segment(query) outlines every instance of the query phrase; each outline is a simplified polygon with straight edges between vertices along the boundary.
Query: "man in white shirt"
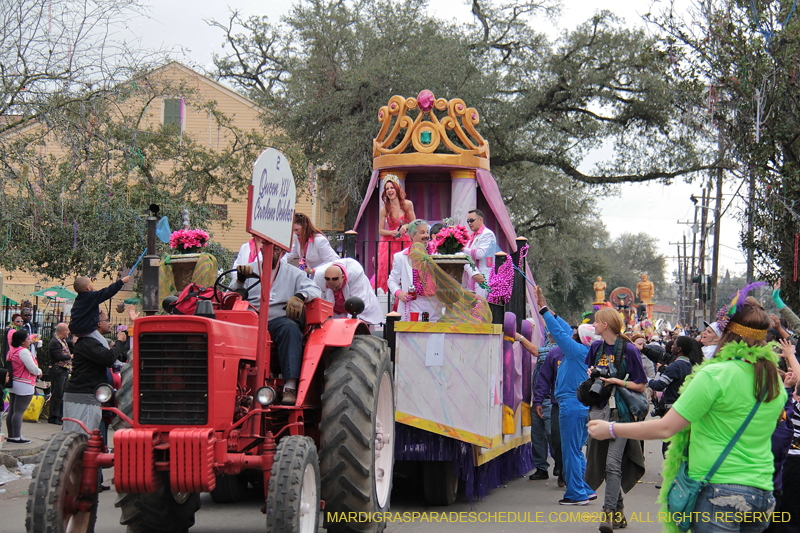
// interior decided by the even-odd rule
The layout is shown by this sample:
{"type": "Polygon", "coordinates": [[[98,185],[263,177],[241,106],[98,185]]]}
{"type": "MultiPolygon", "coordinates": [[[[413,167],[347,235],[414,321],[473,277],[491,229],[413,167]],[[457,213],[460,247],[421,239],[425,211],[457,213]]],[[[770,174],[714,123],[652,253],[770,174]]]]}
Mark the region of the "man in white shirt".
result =
{"type": "Polygon", "coordinates": [[[364,302],[365,306],[359,318],[369,324],[376,325],[383,322],[384,314],[381,309],[379,302],[361,265],[353,258],[340,258],[334,262],[321,265],[315,270],[314,281],[321,291],[324,299],[334,304],[334,318],[349,318],[350,316],[344,309],[344,302],[351,297],[358,297],[364,302]]]}
{"type": "Polygon", "coordinates": [[[481,210],[474,209],[468,212],[467,222],[472,233],[471,237],[463,252],[471,256],[477,268],[473,269],[470,265],[465,265],[465,275],[464,286],[470,290],[474,290],[479,295],[484,297],[488,294],[486,290],[477,285],[488,280],[494,261],[493,253],[496,246],[496,235],[484,225],[484,216],[481,210]]]}
{"type": "MultiPolygon", "coordinates": [[[[284,381],[282,405],[294,405],[296,401],[297,382],[300,376],[303,353],[302,341],[303,337],[299,322],[304,304],[309,302],[320,296],[320,289],[308,278],[304,272],[293,266],[279,262],[284,251],[277,247],[273,247],[272,270],[274,275],[270,291],[268,328],[272,342],[275,344],[284,381]]],[[[257,260],[248,264],[238,266],[236,278],[230,288],[248,288],[248,300],[256,309],[260,308],[261,284],[253,286],[251,274],[261,275],[261,261],[257,260]]]]}
{"type": "Polygon", "coordinates": [[[704,322],[706,328],[701,335],[700,342],[702,345],[702,349],[705,359],[710,359],[714,354],[716,352],[717,346],[721,336],[721,332],[717,322],[710,323],[704,322]]]}
{"type": "Polygon", "coordinates": [[[429,321],[434,322],[438,320],[441,315],[442,306],[434,295],[422,295],[422,287],[414,287],[414,272],[408,255],[414,243],[421,243],[426,249],[429,241],[428,226],[426,221],[418,219],[408,225],[408,232],[412,240],[412,245],[404,250],[394,254],[392,270],[387,281],[390,292],[398,302],[397,310],[403,321],[411,320],[411,313],[419,313],[419,321],[423,312],[427,312],[429,316],[429,321]],[[409,290],[412,286],[416,289],[415,293],[409,295],[409,290]]]}

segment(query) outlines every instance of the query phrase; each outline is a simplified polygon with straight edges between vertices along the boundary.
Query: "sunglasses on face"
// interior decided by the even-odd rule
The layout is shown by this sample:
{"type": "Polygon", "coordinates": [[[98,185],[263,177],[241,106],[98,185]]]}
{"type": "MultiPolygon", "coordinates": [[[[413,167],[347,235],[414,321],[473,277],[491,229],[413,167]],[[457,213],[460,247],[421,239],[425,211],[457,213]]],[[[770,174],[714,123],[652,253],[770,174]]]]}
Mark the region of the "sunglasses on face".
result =
{"type": "Polygon", "coordinates": [[[474,218],[469,218],[471,219],[467,219],[467,222],[471,224],[472,223],[476,221],[478,219],[474,218]]]}
{"type": "Polygon", "coordinates": [[[339,280],[341,278],[337,277],[325,277],[324,279],[327,281],[332,281],[334,282],[339,280]]]}

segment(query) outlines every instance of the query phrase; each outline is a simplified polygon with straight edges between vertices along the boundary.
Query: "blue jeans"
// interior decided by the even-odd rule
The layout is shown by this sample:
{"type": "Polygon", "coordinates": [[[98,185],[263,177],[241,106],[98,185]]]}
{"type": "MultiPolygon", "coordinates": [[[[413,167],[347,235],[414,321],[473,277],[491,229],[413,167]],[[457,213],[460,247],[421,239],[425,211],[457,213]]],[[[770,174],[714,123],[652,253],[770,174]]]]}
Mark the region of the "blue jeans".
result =
{"type": "Polygon", "coordinates": [[[542,401],[542,418],[539,418],[533,411],[533,407],[531,407],[531,442],[533,450],[533,465],[538,470],[542,470],[546,473],[551,464],[547,462],[548,445],[550,442],[550,418],[552,407],[548,398],[542,401]]]}
{"type": "Polygon", "coordinates": [[[550,441],[551,427],[551,399],[544,399],[542,402],[543,418],[538,418],[531,407],[532,424],[531,433],[533,463],[537,470],[548,471],[549,465],[547,460],[548,456],[548,442],[550,441]]]}
{"type": "Polygon", "coordinates": [[[582,448],[588,437],[587,428],[588,408],[579,403],[576,397],[559,402],[560,431],[563,462],[563,473],[566,484],[566,490],[564,498],[580,501],[586,500],[594,492],[584,480],[586,465],[586,460],[582,448]]]}
{"type": "Polygon", "coordinates": [[[300,375],[303,356],[303,348],[302,344],[303,336],[299,322],[290,319],[285,317],[270,318],[268,322],[268,330],[278,356],[281,372],[284,379],[298,379],[300,375]]]}
{"type": "Polygon", "coordinates": [[[697,514],[698,519],[692,523],[691,529],[693,533],[721,533],[726,532],[761,533],[767,526],[769,522],[769,516],[774,511],[775,501],[772,492],[748,486],[731,484],[709,484],[700,493],[694,510],[697,514]],[[751,514],[746,521],[739,521],[734,513],[763,513],[754,518],[751,514]]]}

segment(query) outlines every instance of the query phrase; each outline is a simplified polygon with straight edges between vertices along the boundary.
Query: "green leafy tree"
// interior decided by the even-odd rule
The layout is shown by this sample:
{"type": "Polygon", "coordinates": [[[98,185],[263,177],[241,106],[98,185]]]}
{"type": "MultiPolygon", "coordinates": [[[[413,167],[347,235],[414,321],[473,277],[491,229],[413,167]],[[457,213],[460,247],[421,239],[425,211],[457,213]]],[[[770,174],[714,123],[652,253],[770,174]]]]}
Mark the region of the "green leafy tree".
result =
{"type": "Polygon", "coordinates": [[[498,183],[517,234],[527,238],[531,251],[527,258],[535,278],[558,313],[574,322],[579,318],[592,294],[591,289],[596,275],[605,275],[607,268],[601,248],[608,237],[596,208],[596,196],[591,187],[544,168],[525,163],[518,163],[507,167],[506,171],[498,177],[498,183]]]}
{"type": "Polygon", "coordinates": [[[142,10],[137,1],[119,0],[98,4],[64,0],[0,0],[5,23],[0,33],[0,185],[0,266],[9,270],[20,269],[57,279],[88,272],[113,277],[126,266],[131,266],[146,245],[144,215],[149,204],[156,202],[175,224],[184,208],[191,210],[192,227],[206,228],[221,217],[212,203],[244,193],[253,161],[266,143],[260,132],[240,130],[210,102],[193,101],[193,110],[204,112],[218,126],[225,143],[214,151],[181,132],[179,124],[162,126],[160,119],[153,124],[147,109],[163,98],[179,94],[191,97],[195,91],[172,80],[153,65],[162,55],[129,51],[125,44],[111,39],[122,23],[142,10]]]}
{"type": "Polygon", "coordinates": [[[552,42],[534,28],[534,16],[555,9],[553,5],[534,2],[472,2],[473,24],[440,21],[426,13],[427,3],[416,0],[362,0],[350,3],[328,0],[301,0],[281,23],[272,23],[265,17],[242,18],[235,12],[227,23],[211,22],[223,31],[230,53],[215,58],[219,77],[230,82],[269,110],[268,119],[286,132],[286,143],[298,143],[309,162],[334,169],[333,189],[358,203],[371,168],[371,141],[378,129],[376,112],[394,94],[413,96],[425,87],[438,96],[459,97],[482,113],[480,130],[491,146],[491,165],[496,176],[540,167],[584,183],[597,184],[670,179],[713,167],[715,162],[696,140],[698,132],[681,122],[674,110],[682,94],[671,89],[664,76],[669,64],[652,39],[640,30],[626,30],[610,13],[601,13],[552,42]],[[580,171],[588,151],[613,142],[617,155],[588,172],[580,171]]]}
{"type": "Polygon", "coordinates": [[[266,142],[257,132],[245,132],[236,127],[209,102],[198,106],[216,120],[222,135],[231,141],[216,150],[211,150],[179,131],[180,125],[146,125],[146,106],[164,94],[191,94],[191,89],[161,86],[155,77],[146,76],[130,83],[140,87],[130,99],[96,98],[61,109],[64,123],[47,131],[47,138],[34,127],[30,133],[9,134],[7,145],[15,149],[15,166],[21,171],[6,174],[5,194],[0,201],[4,229],[1,265],[7,269],[20,268],[56,279],[78,272],[103,273],[110,276],[133,263],[146,246],[144,214],[149,203],[159,204],[174,226],[180,226],[182,209],[189,209],[192,227],[207,228],[213,221],[221,220],[213,202],[228,200],[245,192],[250,168],[266,142]],[[54,138],[63,151],[43,155],[41,149],[46,146],[52,151],[54,138]]]}
{"type": "MultiPolygon", "coordinates": [[[[724,156],[725,180],[753,183],[746,207],[741,214],[743,247],[755,251],[756,276],[773,281],[780,276],[786,303],[794,308],[800,307],[799,284],[794,280],[795,252],[795,237],[800,231],[800,145],[800,110],[797,87],[800,82],[796,59],[800,53],[800,22],[794,1],[724,2],[714,0],[692,4],[685,17],[677,17],[674,6],[648,16],[661,33],[661,49],[673,59],[669,73],[675,85],[696,87],[695,121],[704,121],[713,134],[719,150],[724,156]]],[[[720,298],[718,305],[726,303],[720,298]]]]}
{"type": "Polygon", "coordinates": [[[624,233],[607,244],[602,250],[606,264],[604,279],[609,287],[609,292],[618,287],[627,287],[636,293],[636,285],[640,282],[642,274],[647,274],[649,281],[653,282],[657,300],[659,292],[665,289],[665,278],[666,258],[657,252],[659,240],[645,233],[624,233]]]}

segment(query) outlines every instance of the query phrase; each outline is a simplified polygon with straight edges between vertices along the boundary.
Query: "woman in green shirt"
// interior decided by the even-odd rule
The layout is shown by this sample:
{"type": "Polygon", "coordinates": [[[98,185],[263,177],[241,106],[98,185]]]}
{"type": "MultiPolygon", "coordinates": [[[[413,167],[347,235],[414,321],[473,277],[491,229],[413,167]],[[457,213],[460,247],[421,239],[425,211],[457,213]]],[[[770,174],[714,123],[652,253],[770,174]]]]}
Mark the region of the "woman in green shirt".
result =
{"type": "MultiPolygon", "coordinates": [[[[770,325],[770,318],[757,301],[742,294],[735,312],[726,325],[715,356],[708,360],[687,378],[679,398],[663,418],[626,424],[596,420],[589,423],[589,433],[593,438],[666,439],[672,437],[663,470],[664,480],[661,496],[662,504],[680,464],[688,441],[688,476],[699,481],[707,474],[742,424],[762,394],[764,399],[744,432],[708,484],[698,497],[691,529],[694,533],[731,532],[761,533],[767,526],[774,506],[773,489],[773,458],[770,439],[787,398],[778,374],[777,356],[763,340],[770,325]]],[[[787,342],[781,342],[785,357],[794,356],[794,346],[787,342]]],[[[673,522],[665,524],[665,531],[678,531],[673,522]]]]}

